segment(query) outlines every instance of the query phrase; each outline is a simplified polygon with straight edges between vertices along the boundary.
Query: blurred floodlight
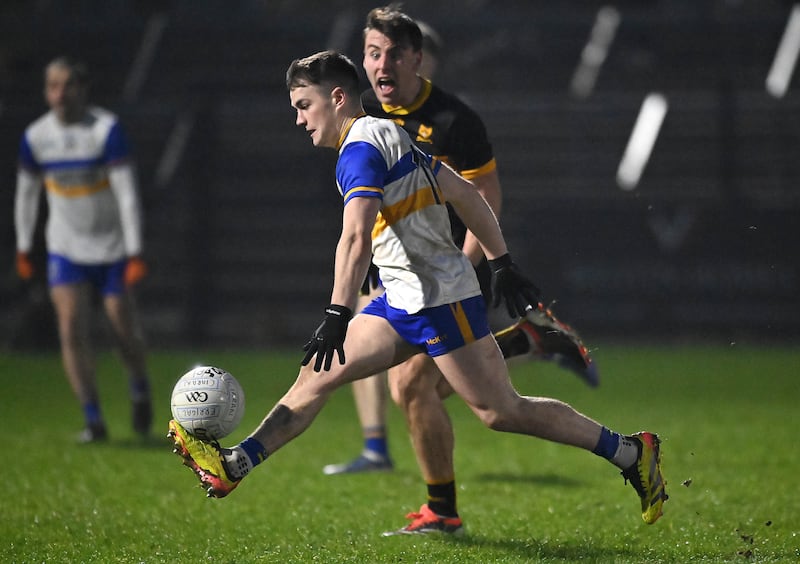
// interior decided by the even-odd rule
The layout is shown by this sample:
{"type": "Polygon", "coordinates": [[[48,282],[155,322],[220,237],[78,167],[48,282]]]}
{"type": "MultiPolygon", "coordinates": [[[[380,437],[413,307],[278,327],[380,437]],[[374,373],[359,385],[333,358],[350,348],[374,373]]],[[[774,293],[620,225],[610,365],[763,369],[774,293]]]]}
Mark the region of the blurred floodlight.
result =
{"type": "Polygon", "coordinates": [[[784,96],[788,88],[791,77],[794,70],[800,48],[800,4],[795,4],[789,16],[785,30],[766,81],[766,88],[769,94],[777,98],[784,96]]]}
{"type": "Polygon", "coordinates": [[[619,11],[614,6],[604,6],[598,12],[588,41],[581,54],[581,59],[573,75],[570,86],[570,90],[573,95],[582,98],[588,97],[593,90],[600,70],[606,58],[620,21],[619,11]]]}
{"type": "Polygon", "coordinates": [[[160,188],[164,188],[168,186],[174,177],[178,167],[186,151],[186,149],[195,121],[195,116],[193,112],[189,111],[184,111],[178,118],[168,138],[155,172],[155,184],[160,188]]]}
{"type": "Polygon", "coordinates": [[[135,103],[144,84],[157,54],[159,44],[169,23],[169,19],[166,13],[156,13],[148,19],[138,52],[124,83],[122,96],[125,103],[135,103]]]}
{"type": "Polygon", "coordinates": [[[645,167],[648,161],[668,108],[667,99],[660,93],[650,93],[644,100],[617,172],[617,182],[622,190],[632,190],[636,188],[645,167]]]}

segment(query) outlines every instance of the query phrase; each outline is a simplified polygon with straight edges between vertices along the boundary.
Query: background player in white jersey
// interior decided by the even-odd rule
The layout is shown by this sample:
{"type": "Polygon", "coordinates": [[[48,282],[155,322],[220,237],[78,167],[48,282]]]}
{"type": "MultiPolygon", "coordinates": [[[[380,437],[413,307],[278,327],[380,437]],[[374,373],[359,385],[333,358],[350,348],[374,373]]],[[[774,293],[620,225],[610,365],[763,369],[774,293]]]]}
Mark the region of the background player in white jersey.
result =
{"type": "MultiPolygon", "coordinates": [[[[527,306],[538,299],[538,292],[512,262],[494,213],[472,185],[442,162],[421,152],[403,129],[392,121],[365,115],[360,101],[358,73],[352,61],[337,52],[327,51],[291,62],[286,79],[298,126],[304,129],[315,146],[337,149],[336,182],[344,202],[341,236],[336,247],[333,290],[324,318],[308,342],[297,380],[244,441],[230,449],[191,435],[176,421],[170,421],[169,432],[175,443],[175,451],[196,474],[210,497],[223,497],[231,493],[254,467],[306,430],[334,391],[346,383],[376,374],[423,352],[432,358],[448,382],[485,425],[494,430],[525,434],[589,450],[618,466],[640,496],[642,519],[651,524],[659,518],[666,495],[660,468],[660,447],[657,435],[645,432],[622,437],[556,399],[519,396],[510,382],[506,364],[489,327],[486,305],[471,261],[453,241],[446,203],[451,204],[476,238],[490,262],[494,301],[502,301],[513,315],[524,315],[527,306]],[[355,317],[351,316],[372,255],[386,291],[355,317]]],[[[431,522],[440,531],[457,532],[462,528],[459,518],[431,522]]]]}
{"type": "Polygon", "coordinates": [[[45,233],[48,256],[47,272],[51,298],[56,313],[63,363],[68,381],[83,410],[86,426],[79,436],[81,442],[99,441],[107,438],[107,429],[100,409],[91,339],[92,300],[94,292],[99,292],[130,381],[133,430],[145,436],[151,427],[152,411],[144,345],[128,289],[146,276],[146,266],[142,259],[141,208],[127,141],[116,116],[101,108],[88,105],[88,73],[85,64],[66,57],[58,57],[46,66],[44,96],[50,110],[25,129],[20,146],[14,216],[17,240],[17,272],[22,279],[30,279],[36,270],[30,257],[42,186],[47,190],[48,216],[45,233]]]}

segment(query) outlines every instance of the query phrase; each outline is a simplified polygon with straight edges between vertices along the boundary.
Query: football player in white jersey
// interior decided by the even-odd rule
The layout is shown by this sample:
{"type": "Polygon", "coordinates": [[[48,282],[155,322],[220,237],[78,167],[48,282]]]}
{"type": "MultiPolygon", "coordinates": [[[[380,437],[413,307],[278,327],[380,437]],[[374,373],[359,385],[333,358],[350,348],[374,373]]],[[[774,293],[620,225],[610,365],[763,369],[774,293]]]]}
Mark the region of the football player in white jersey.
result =
{"type": "MultiPolygon", "coordinates": [[[[653,432],[620,435],[581,414],[560,399],[520,396],[513,388],[503,356],[489,328],[487,309],[473,265],[453,240],[446,203],[452,206],[479,242],[491,266],[493,303],[504,303],[511,316],[523,316],[528,306],[538,300],[538,293],[512,261],[494,213],[473,185],[444,164],[417,149],[406,131],[392,121],[365,115],[360,99],[358,73],[352,61],[335,51],[325,51],[292,62],[285,76],[297,125],[305,130],[314,146],[337,149],[336,182],[344,202],[342,231],[336,248],[333,291],[322,322],[310,337],[296,382],[245,440],[230,449],[191,435],[173,419],[168,430],[185,465],[194,470],[210,497],[224,497],[233,491],[251,470],[308,428],[333,391],[345,384],[381,372],[421,352],[431,356],[449,384],[486,426],[494,430],[524,434],[582,448],[606,459],[619,468],[640,497],[642,518],[652,524],[661,514],[666,496],[660,466],[660,441],[653,432]],[[386,291],[353,318],[352,314],[372,256],[386,291]]],[[[461,532],[461,519],[434,515],[425,518],[425,527],[388,533],[461,532]]],[[[419,514],[432,514],[426,503],[419,514]]]]}
{"type": "MultiPolygon", "coordinates": [[[[502,192],[497,164],[487,130],[481,117],[458,97],[436,86],[429,73],[435,70],[441,40],[430,26],[414,20],[394,5],[372,9],[368,14],[363,32],[364,48],[363,67],[371,86],[361,97],[366,114],[393,120],[405,129],[423,151],[445,161],[458,173],[471,181],[499,217],[501,213],[502,192]]],[[[457,517],[455,471],[453,462],[454,432],[428,433],[427,428],[449,429],[452,424],[441,400],[451,393],[432,361],[423,354],[391,370],[389,381],[393,399],[403,411],[416,456],[426,484],[428,498],[439,514],[457,517]]],[[[509,318],[503,309],[490,309],[490,325],[506,360],[535,359],[551,360],[571,370],[591,386],[599,383],[597,367],[579,336],[570,326],[555,318],[551,309],[541,305],[520,319],[509,318]]],[[[325,465],[323,473],[332,474],[390,470],[393,466],[388,447],[385,397],[386,375],[355,381],[352,387],[363,438],[363,448],[357,457],[345,463],[325,465]]],[[[485,297],[489,293],[490,272],[479,246],[458,217],[451,213],[453,238],[474,263],[485,297]]],[[[368,303],[382,288],[367,294],[371,281],[377,279],[376,269],[372,268],[362,291],[368,303]]]]}
{"type": "Polygon", "coordinates": [[[57,57],[45,67],[44,97],[50,110],[26,128],[20,144],[14,216],[17,242],[16,270],[22,279],[32,279],[35,268],[30,256],[42,189],[46,189],[48,213],[45,235],[47,251],[47,276],[58,325],[63,365],[70,385],[82,408],[86,425],[78,439],[81,443],[107,439],[107,431],[98,396],[91,336],[93,293],[99,293],[129,378],[133,429],[140,435],[148,435],[152,419],[152,412],[145,351],[129,289],[146,275],[146,266],[142,258],[141,211],[134,170],[125,136],[117,117],[109,111],[88,104],[88,73],[85,64],[67,57],[57,57]]]}

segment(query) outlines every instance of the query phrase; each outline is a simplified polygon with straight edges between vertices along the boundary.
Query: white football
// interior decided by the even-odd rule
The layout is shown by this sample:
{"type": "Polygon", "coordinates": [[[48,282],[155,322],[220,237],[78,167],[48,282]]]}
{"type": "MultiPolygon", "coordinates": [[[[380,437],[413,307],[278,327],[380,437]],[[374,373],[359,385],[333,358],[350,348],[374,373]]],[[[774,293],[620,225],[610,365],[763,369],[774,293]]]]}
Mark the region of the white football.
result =
{"type": "Polygon", "coordinates": [[[187,431],[201,439],[218,440],[233,432],[243,417],[245,406],[245,397],[241,385],[230,373],[220,368],[208,366],[200,366],[187,371],[175,384],[171,399],[171,410],[173,418],[183,426],[187,431]]]}

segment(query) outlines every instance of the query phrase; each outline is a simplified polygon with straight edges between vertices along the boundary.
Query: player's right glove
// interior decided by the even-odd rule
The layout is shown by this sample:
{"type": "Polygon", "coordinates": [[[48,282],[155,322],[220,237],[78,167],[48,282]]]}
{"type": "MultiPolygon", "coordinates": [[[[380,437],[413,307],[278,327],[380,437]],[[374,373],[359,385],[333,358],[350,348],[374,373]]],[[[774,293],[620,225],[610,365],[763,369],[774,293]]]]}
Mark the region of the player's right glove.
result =
{"type": "Polygon", "coordinates": [[[371,291],[380,287],[381,283],[379,276],[379,271],[377,266],[370,262],[369,268],[360,291],[360,295],[365,296],[369,295],[371,291]]]}
{"type": "Polygon", "coordinates": [[[524,317],[528,306],[536,306],[540,300],[540,290],[522,274],[508,253],[502,256],[488,261],[492,274],[491,292],[492,296],[492,307],[500,306],[501,301],[505,302],[509,317],[524,317]]]}
{"type": "Polygon", "coordinates": [[[352,311],[344,306],[332,304],[325,309],[325,318],[313,334],[311,338],[302,349],[307,352],[301,364],[305,367],[316,353],[314,372],[320,372],[324,361],[324,370],[328,371],[331,367],[335,351],[338,355],[340,364],[345,364],[345,358],[343,346],[349,322],[352,317],[352,311]]]}
{"type": "Polygon", "coordinates": [[[16,270],[19,277],[23,280],[29,280],[33,277],[35,269],[28,253],[26,252],[18,251],[16,255],[16,270]]]}

